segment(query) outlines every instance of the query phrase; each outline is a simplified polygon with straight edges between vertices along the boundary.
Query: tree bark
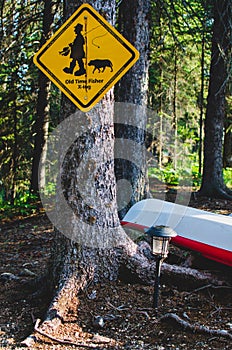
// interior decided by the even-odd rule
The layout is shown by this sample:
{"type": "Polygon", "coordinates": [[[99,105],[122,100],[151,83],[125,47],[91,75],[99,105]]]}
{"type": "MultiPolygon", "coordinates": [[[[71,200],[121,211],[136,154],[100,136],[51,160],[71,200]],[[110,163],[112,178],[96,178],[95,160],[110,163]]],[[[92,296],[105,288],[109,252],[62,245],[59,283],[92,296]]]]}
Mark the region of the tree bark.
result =
{"type": "Polygon", "coordinates": [[[232,125],[232,118],[228,118],[225,123],[224,142],[223,162],[223,166],[224,168],[228,167],[232,167],[232,133],[231,129],[232,125]]]}
{"type": "Polygon", "coordinates": [[[174,169],[178,168],[177,167],[177,147],[178,127],[178,123],[177,104],[177,96],[178,90],[177,92],[178,82],[178,65],[177,50],[175,45],[173,54],[174,56],[174,63],[173,82],[173,95],[172,104],[173,108],[172,109],[172,122],[174,134],[174,149],[173,156],[174,160],[173,161],[174,169]]]}
{"type": "Polygon", "coordinates": [[[14,95],[13,103],[12,107],[13,107],[12,113],[13,117],[13,130],[14,140],[12,154],[11,169],[12,177],[10,193],[10,201],[11,205],[14,205],[14,201],[16,196],[16,184],[18,173],[17,175],[18,165],[18,127],[17,106],[17,95],[15,91],[16,91],[15,76],[17,74],[13,74],[12,81],[13,97],[14,95]]]}
{"type": "Polygon", "coordinates": [[[209,89],[207,103],[207,107],[205,123],[204,161],[202,185],[199,194],[204,196],[230,198],[231,199],[232,193],[224,184],[222,171],[223,167],[223,133],[225,114],[225,102],[226,86],[228,79],[228,70],[229,64],[228,60],[231,47],[230,35],[231,31],[230,23],[232,6],[230,0],[218,0],[214,2],[214,20],[212,40],[212,48],[210,74],[209,89]]]}
{"type": "Polygon", "coordinates": [[[130,43],[136,47],[140,54],[140,58],[130,70],[121,78],[116,87],[115,91],[116,101],[119,102],[126,102],[138,105],[143,105],[147,106],[148,82],[149,55],[150,33],[150,13],[151,7],[150,0],[131,0],[127,1],[122,1],[119,7],[118,30],[130,43]]]}
{"type": "MultiPolygon", "coordinates": [[[[73,214],[69,218],[65,211],[61,210],[57,213],[65,223],[62,227],[66,226],[65,235],[57,231],[51,259],[50,272],[50,278],[53,288],[56,286],[55,295],[47,314],[46,321],[56,327],[63,320],[69,318],[71,313],[77,314],[78,298],[78,292],[86,286],[89,281],[97,282],[106,280],[110,281],[118,279],[122,252],[132,253],[138,248],[129,238],[121,227],[117,212],[116,191],[116,181],[114,173],[114,126],[113,122],[114,110],[114,98],[112,88],[99,103],[88,113],[77,112],[74,116],[77,129],[83,131],[70,146],[60,165],[61,169],[60,179],[62,186],[62,192],[67,203],[73,214]]],[[[114,26],[116,12],[115,1],[109,0],[88,1],[114,26]]],[[[62,106],[63,118],[66,122],[76,107],[64,97],[62,106]]],[[[67,1],[65,5],[66,17],[75,11],[82,1],[67,1]]],[[[70,125],[65,128],[65,132],[68,138],[70,125]]],[[[62,153],[63,142],[60,142],[60,153],[62,153]]],[[[59,199],[57,205],[60,205],[59,199]]]]}
{"type": "Polygon", "coordinates": [[[201,175],[202,171],[202,163],[203,135],[203,126],[204,106],[204,96],[205,76],[205,17],[203,21],[203,29],[201,45],[201,84],[200,97],[199,106],[200,110],[199,127],[199,148],[198,152],[199,156],[199,172],[201,175]]]}
{"type": "MultiPolygon", "coordinates": [[[[57,231],[51,259],[50,276],[53,287],[56,286],[55,297],[50,306],[46,319],[55,326],[61,319],[65,320],[67,316],[73,313],[77,314],[78,296],[79,290],[83,289],[90,280],[96,282],[103,280],[116,280],[118,276],[119,262],[119,252],[115,247],[122,245],[128,246],[129,239],[121,227],[117,213],[116,192],[113,158],[114,133],[113,124],[114,102],[113,89],[111,89],[97,105],[87,113],[78,113],[74,115],[77,129],[84,131],[70,146],[61,164],[61,172],[60,176],[63,194],[66,201],[72,212],[72,217],[68,220],[65,211],[58,212],[68,229],[68,237],[57,231]]],[[[107,20],[113,24],[115,20],[115,1],[110,0],[106,1],[101,0],[88,2],[104,15],[107,20]]],[[[63,99],[63,119],[67,119],[74,110],[74,105],[66,99],[63,99]]],[[[69,15],[81,5],[83,1],[66,2],[66,9],[69,15]]],[[[69,133],[66,127],[66,136],[69,133]]],[[[61,153],[63,145],[61,141],[61,153]]]]}

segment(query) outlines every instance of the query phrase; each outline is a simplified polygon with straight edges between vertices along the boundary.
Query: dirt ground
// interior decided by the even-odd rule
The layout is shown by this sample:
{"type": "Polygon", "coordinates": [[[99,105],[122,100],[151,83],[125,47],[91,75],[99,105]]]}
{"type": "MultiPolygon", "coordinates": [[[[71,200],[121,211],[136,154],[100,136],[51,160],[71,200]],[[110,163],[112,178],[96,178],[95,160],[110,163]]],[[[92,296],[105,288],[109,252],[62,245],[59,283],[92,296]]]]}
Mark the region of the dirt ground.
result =
{"type": "MultiPolygon", "coordinates": [[[[147,349],[151,350],[184,349],[231,349],[231,338],[224,336],[210,335],[186,329],[172,321],[162,320],[162,316],[168,313],[174,313],[191,324],[204,326],[214,329],[227,330],[232,336],[232,287],[231,268],[211,262],[196,255],[193,267],[216,274],[218,277],[223,276],[227,281],[227,286],[214,288],[208,285],[201,289],[195,288],[184,288],[173,282],[167,281],[163,274],[161,278],[161,292],[159,309],[157,313],[151,308],[154,286],[145,286],[134,283],[126,284],[123,280],[105,285],[90,285],[79,297],[80,301],[78,314],[62,325],[61,338],[68,343],[63,345],[35,333],[39,340],[31,349],[79,349],[88,348],[88,339],[102,339],[105,345],[96,345],[94,349],[147,349]],[[81,338],[83,342],[78,346],[67,344],[81,338]],[[112,342],[106,343],[110,337],[112,342]]],[[[35,319],[42,319],[49,303],[46,291],[41,295],[20,288],[21,282],[31,280],[40,275],[45,271],[49,259],[53,236],[53,228],[43,212],[27,218],[16,218],[2,223],[0,242],[1,246],[0,289],[0,309],[1,313],[0,326],[0,349],[23,349],[21,342],[26,337],[33,332],[35,319]]],[[[211,200],[204,198],[192,198],[190,206],[225,214],[232,213],[232,202],[221,200],[211,200]]],[[[172,245],[167,263],[183,264],[183,256],[187,257],[190,253],[173,246],[172,245]]]]}

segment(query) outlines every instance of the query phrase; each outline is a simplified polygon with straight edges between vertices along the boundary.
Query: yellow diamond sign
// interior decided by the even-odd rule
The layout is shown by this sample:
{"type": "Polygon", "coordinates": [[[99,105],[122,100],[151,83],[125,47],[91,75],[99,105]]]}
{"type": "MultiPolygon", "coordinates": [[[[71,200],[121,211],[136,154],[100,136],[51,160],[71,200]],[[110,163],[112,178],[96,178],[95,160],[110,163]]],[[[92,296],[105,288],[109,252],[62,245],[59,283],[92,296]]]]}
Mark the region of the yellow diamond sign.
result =
{"type": "Polygon", "coordinates": [[[78,107],[83,111],[87,111],[91,109],[120,78],[132,67],[139,57],[138,51],[113,27],[91,6],[87,4],[83,4],[59,29],[34,56],[34,62],[49,79],[78,107]]]}

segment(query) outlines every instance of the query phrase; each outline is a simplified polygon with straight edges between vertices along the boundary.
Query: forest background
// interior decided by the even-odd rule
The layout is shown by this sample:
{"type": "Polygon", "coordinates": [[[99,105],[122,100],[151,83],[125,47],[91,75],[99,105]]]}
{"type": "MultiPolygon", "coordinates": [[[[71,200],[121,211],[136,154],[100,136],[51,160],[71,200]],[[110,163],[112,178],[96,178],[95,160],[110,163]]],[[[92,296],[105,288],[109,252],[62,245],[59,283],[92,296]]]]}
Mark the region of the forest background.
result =
{"type": "MultiPolygon", "coordinates": [[[[148,120],[149,137],[147,137],[147,146],[156,158],[156,166],[149,164],[149,178],[154,177],[167,184],[176,186],[187,179],[193,190],[200,189],[204,163],[203,151],[204,145],[204,125],[209,85],[212,48],[213,14],[213,2],[205,0],[199,1],[176,1],[160,0],[152,1],[151,14],[151,33],[148,101],[148,108],[154,112],[155,118],[148,120]],[[173,142],[167,136],[166,125],[174,132],[173,142]],[[182,143],[181,153],[177,146],[177,142],[182,143]]],[[[1,54],[0,89],[0,197],[1,217],[17,213],[28,214],[36,210],[38,202],[38,167],[42,150],[49,133],[58,125],[60,118],[61,92],[40,73],[31,60],[39,48],[63,23],[63,0],[41,2],[29,0],[1,0],[0,27],[1,54]]],[[[220,127],[223,134],[223,162],[221,166],[227,187],[232,187],[232,131],[231,64],[231,46],[225,58],[227,67],[226,87],[225,91],[226,109],[224,122],[220,127]]],[[[53,183],[47,191],[54,191],[53,183]]],[[[122,3],[118,0],[118,7],[122,3]]]]}

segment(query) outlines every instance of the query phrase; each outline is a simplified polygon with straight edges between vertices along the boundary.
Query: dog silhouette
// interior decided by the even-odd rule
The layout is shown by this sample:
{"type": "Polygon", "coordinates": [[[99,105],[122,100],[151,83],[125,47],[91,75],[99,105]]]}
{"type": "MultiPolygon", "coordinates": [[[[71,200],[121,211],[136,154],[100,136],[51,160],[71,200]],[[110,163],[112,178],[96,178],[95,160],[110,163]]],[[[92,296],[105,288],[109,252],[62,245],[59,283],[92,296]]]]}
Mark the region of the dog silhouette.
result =
{"type": "Polygon", "coordinates": [[[97,59],[93,60],[90,60],[88,64],[88,66],[94,66],[93,72],[91,73],[94,73],[97,68],[99,73],[101,72],[104,72],[106,67],[109,67],[111,70],[112,73],[113,69],[113,65],[111,61],[107,59],[101,60],[103,59],[97,59]],[[102,67],[102,71],[101,69],[102,67]]]}

